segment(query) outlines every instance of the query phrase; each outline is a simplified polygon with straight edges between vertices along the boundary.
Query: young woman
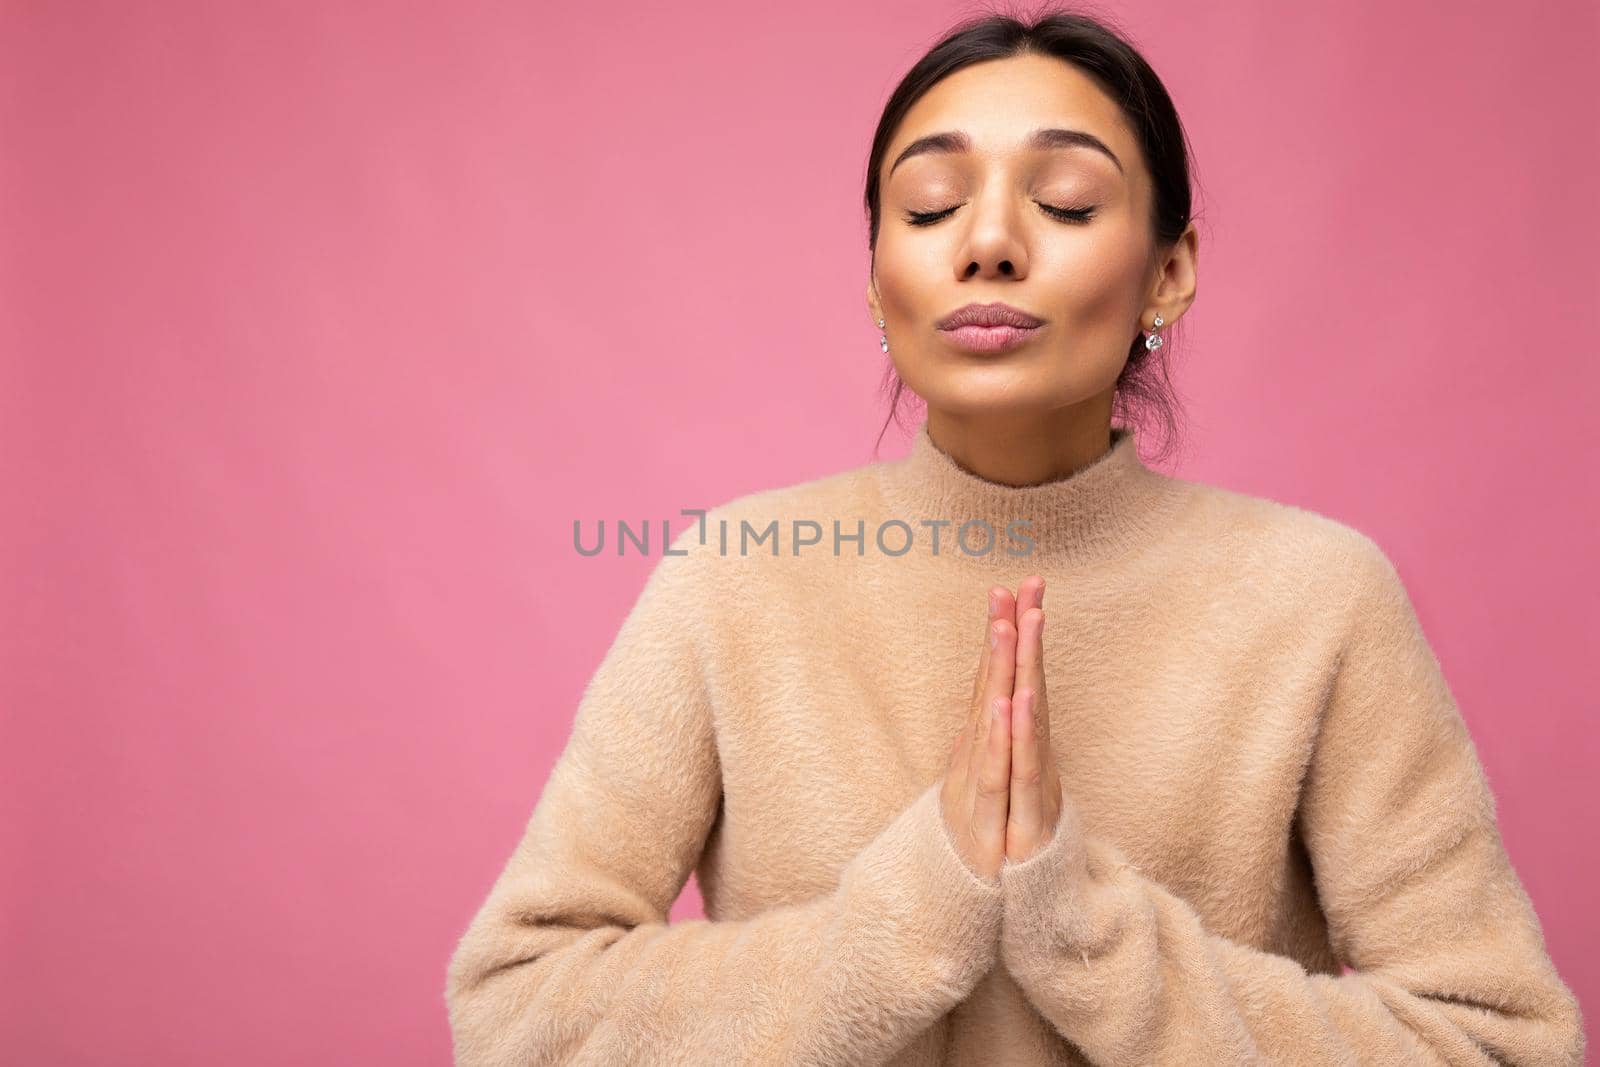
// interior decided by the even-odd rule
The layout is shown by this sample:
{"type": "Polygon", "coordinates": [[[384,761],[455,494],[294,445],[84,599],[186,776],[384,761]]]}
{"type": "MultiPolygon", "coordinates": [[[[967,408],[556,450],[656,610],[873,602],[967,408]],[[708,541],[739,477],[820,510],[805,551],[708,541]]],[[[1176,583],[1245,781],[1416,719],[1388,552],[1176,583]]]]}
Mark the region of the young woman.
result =
{"type": "Polygon", "coordinates": [[[1163,400],[1157,350],[1196,297],[1197,257],[1184,134],[1164,87],[1128,43],[1091,19],[1056,13],[1031,23],[989,16],[959,27],[911,70],[888,103],[871,150],[866,198],[873,255],[867,301],[901,386],[927,403],[907,457],[729,501],[673,541],[583,695],[571,735],[518,846],[453,954],[445,995],[461,1064],[1580,1064],[1584,1047],[1579,1007],[1548,959],[1538,919],[1503,847],[1484,770],[1394,566],[1365,534],[1315,513],[1158,473],[1142,460],[1127,412],[1163,400]],[[709,918],[669,924],[666,917],[693,869],[709,918]]]}

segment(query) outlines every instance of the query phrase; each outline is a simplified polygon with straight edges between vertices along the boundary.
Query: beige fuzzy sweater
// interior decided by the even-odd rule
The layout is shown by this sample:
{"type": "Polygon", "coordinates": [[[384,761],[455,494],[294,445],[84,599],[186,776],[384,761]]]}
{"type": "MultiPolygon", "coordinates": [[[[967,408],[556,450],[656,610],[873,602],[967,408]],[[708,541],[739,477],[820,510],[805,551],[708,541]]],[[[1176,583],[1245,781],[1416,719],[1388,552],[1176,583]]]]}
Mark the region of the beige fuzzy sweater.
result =
{"type": "Polygon", "coordinates": [[[1491,790],[1462,718],[1393,563],[1366,534],[1311,511],[1169,476],[1145,465],[1132,432],[1116,427],[1109,452],[1067,479],[1022,489],[985,482],[935,446],[923,422],[908,456],[729,501],[680,533],[662,556],[579,702],[571,734],[516,848],[453,952],[444,995],[459,1064],[928,1065],[1581,1064],[1584,1040],[1579,1006],[1549,960],[1540,923],[1501,843],[1491,790]],[[1049,845],[990,881],[966,866],[943,826],[937,792],[973,689],[988,587],[1034,574],[1045,576],[1050,733],[1068,802],[1049,845]],[[667,914],[694,870],[708,919],[668,923],[667,914]]]}

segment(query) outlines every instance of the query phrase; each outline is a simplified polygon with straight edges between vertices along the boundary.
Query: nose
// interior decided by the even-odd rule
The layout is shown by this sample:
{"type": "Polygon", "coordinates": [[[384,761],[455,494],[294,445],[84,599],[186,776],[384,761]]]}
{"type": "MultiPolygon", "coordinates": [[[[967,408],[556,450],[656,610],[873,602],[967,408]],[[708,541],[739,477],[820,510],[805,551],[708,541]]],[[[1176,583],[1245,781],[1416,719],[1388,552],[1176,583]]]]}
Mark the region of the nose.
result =
{"type": "Polygon", "coordinates": [[[963,273],[963,278],[969,278],[981,276],[992,276],[999,277],[1014,276],[1018,273],[1012,259],[1007,258],[994,261],[992,267],[986,267],[985,262],[975,259],[969,262],[963,273]]]}
{"type": "Polygon", "coordinates": [[[996,196],[987,198],[987,203],[973,201],[970,227],[966,239],[958,251],[957,263],[958,279],[965,280],[973,278],[1021,278],[1026,276],[1028,260],[1026,246],[1022,238],[1013,206],[996,196]]]}

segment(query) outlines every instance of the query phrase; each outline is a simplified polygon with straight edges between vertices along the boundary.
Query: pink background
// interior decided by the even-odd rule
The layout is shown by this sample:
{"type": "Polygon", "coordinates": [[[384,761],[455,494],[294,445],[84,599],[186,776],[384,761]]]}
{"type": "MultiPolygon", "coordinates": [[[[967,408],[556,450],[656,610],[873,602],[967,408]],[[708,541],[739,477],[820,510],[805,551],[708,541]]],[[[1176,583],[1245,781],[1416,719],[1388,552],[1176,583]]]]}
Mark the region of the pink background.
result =
{"type": "MultiPolygon", "coordinates": [[[[875,118],[894,81],[963,8],[902,2],[768,9],[746,5],[6,4],[0,8],[0,580],[0,780],[0,1057],[28,1063],[442,1063],[450,1056],[442,993],[447,956],[520,833],[591,675],[654,560],[576,557],[573,519],[654,518],[871,461],[882,358],[866,309],[860,179],[875,118]]],[[[1600,239],[1593,194],[1600,147],[1597,8],[1575,0],[1532,5],[1152,3],[1113,9],[1167,80],[1200,155],[1203,282],[1175,363],[1191,420],[1183,475],[1312,508],[1368,531],[1398,563],[1488,767],[1508,848],[1542,916],[1554,961],[1593,1014],[1600,983],[1593,904],[1596,608],[1593,318],[1600,239]]],[[[699,913],[692,884],[673,916],[699,913]]]]}

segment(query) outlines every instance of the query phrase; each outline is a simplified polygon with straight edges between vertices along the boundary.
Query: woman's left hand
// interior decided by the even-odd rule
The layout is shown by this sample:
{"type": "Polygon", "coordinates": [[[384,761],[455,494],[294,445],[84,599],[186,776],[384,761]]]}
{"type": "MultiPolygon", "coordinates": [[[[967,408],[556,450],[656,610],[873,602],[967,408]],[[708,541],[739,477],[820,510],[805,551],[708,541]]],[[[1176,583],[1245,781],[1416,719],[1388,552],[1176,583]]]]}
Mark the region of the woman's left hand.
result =
{"type": "Polygon", "coordinates": [[[1044,619],[1042,608],[1044,580],[1036,574],[1022,581],[1016,601],[1017,644],[1012,723],[1011,783],[1006,840],[1006,861],[1013,864],[1025,861],[1053,838],[1062,806],[1062,791],[1057,764],[1050,751],[1048,705],[1046,699],[1042,635],[1044,619]]]}

